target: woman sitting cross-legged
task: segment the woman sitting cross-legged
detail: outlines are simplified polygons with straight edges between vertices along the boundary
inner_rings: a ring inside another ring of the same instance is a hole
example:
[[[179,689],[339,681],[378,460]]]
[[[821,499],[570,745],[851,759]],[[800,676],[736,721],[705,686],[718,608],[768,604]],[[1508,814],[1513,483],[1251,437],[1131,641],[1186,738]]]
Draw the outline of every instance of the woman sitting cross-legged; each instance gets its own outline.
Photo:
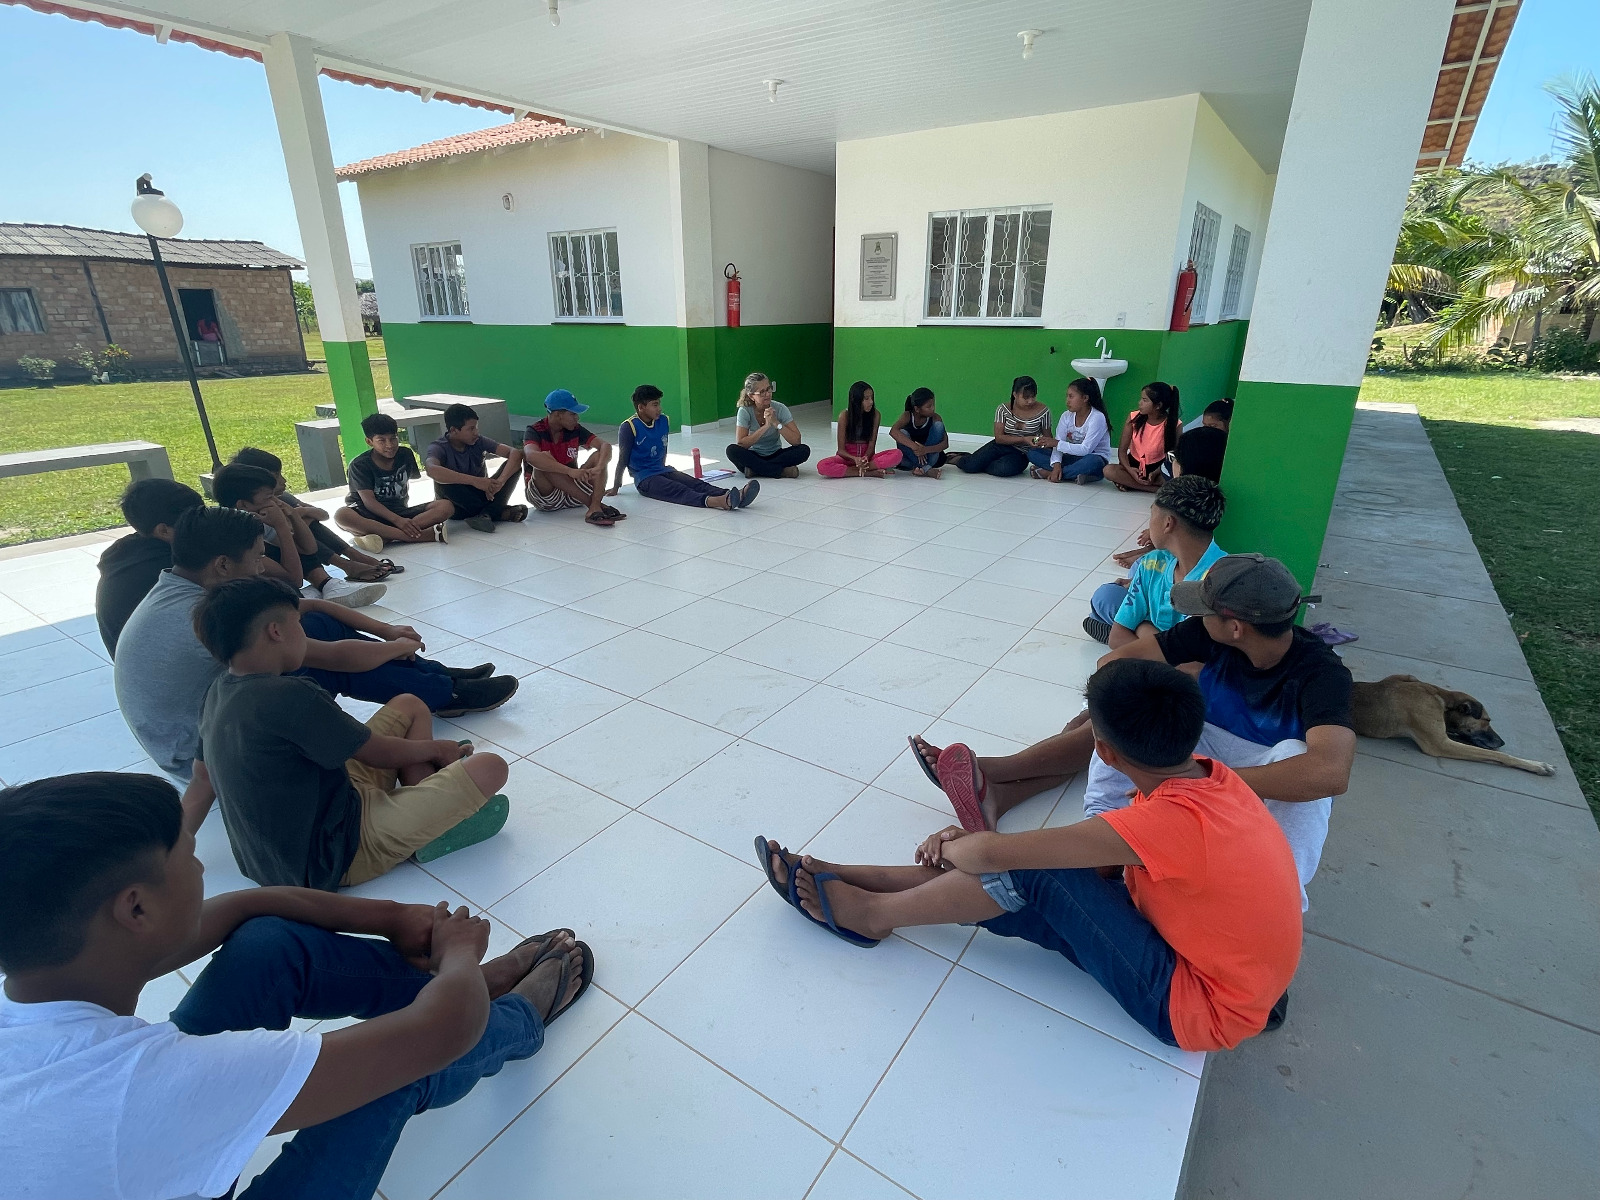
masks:
[[[736,417],[736,442],[725,448],[728,459],[749,478],[794,478],[798,476],[798,466],[810,457],[810,448],[801,442],[801,433],[788,407],[775,401],[776,383],[760,372],[753,372],[746,377],[740,392]]]
[[[1086,377],[1073,380],[1066,390],[1066,409],[1056,429],[1056,443],[1049,449],[1040,448],[1027,451],[1033,477],[1059,483],[1067,479],[1081,485],[1100,481],[1111,454],[1108,419],[1098,384],[1095,380]]]
[[[1022,474],[1029,466],[1028,451],[1041,448],[1048,449],[1051,444],[1051,414],[1049,408],[1037,399],[1037,384],[1031,376],[1021,376],[1013,380],[1010,400],[996,408],[992,439],[977,450],[956,460],[957,468],[965,473],[986,473],[993,476],[1008,477]]]
[[[881,417],[875,406],[875,393],[868,383],[858,380],[850,386],[847,409],[837,420],[837,453],[817,463],[818,474],[826,478],[840,479],[850,475],[884,478],[888,469],[896,467],[902,458],[899,448],[875,452]]]
[[[1230,1048],[1269,1027],[1293,977],[1301,950],[1300,886],[1293,855],[1276,821],[1246,784],[1222,763],[1193,756],[1206,716],[1200,689],[1191,678],[1165,664],[1132,659],[1110,662],[1091,678],[1085,691],[1098,752],[1130,777],[1137,791],[1131,805],[1069,826],[1009,834],[947,828],[924,841],[911,867],[839,866],[791,854],[769,840],[756,842],[770,883],[809,919],[857,945],[870,946],[899,927],[976,922],[999,936],[1022,938],[1057,952],[1098,981],[1136,1022],[1163,1043],[1196,1052]]]
[[[946,427],[935,409],[936,398],[932,390],[921,386],[906,398],[904,411],[895,421],[890,431],[891,437],[901,449],[898,469],[910,471],[913,475],[939,478],[949,445]]]

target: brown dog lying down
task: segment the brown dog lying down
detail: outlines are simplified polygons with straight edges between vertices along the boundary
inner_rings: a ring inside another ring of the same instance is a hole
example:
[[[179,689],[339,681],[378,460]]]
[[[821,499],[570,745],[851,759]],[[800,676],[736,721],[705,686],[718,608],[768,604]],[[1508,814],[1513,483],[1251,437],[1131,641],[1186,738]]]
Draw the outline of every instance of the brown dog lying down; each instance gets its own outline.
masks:
[[[1391,675],[1378,682],[1354,682],[1352,692],[1355,733],[1372,738],[1409,737],[1424,753],[1435,757],[1494,763],[1546,776],[1556,774],[1551,764],[1511,756],[1498,749],[1505,743],[1493,730],[1483,705],[1468,693],[1447,690],[1406,675]]]

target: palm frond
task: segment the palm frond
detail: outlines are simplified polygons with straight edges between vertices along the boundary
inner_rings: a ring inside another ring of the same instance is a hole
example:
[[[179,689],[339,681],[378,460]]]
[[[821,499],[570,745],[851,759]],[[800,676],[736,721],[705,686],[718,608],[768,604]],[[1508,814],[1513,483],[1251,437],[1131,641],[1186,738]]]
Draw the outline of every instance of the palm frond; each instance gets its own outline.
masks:
[[[1391,265],[1387,286],[1388,290],[1400,292],[1414,292],[1429,295],[1453,295],[1457,291],[1455,280],[1446,272],[1428,265],[1413,263],[1396,263]]]

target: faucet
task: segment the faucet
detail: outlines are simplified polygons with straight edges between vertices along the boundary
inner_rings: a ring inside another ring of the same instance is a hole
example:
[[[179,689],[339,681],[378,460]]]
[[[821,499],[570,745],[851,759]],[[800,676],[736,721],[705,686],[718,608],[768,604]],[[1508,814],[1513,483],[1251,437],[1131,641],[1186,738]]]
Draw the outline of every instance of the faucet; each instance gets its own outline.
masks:
[[[1111,355],[1107,340],[1103,335],[1096,339],[1096,344],[1101,350],[1100,358],[1104,360],[1110,359]]]

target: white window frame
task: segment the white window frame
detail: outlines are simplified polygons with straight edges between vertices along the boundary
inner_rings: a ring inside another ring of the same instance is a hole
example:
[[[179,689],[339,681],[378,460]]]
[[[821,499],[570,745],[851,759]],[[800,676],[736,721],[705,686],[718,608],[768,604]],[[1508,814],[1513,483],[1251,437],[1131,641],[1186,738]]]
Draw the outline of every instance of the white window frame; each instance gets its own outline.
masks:
[[[17,293],[25,298],[25,304],[13,306],[13,302],[9,300],[0,308],[0,313],[6,322],[0,326],[0,335],[20,335],[24,336],[37,335],[47,332],[47,327],[34,290],[30,287],[0,287],[0,293]],[[17,325],[14,318],[17,313],[24,313],[31,318],[32,328],[8,327]]]
[[[1219,315],[1219,320],[1224,321],[1238,318],[1244,275],[1252,236],[1250,231],[1236,224],[1233,231]]]
[[[554,323],[602,324],[625,324],[625,309],[620,264],[620,239],[615,226],[550,232],[547,237],[551,276]],[[594,259],[596,248],[602,253],[599,262]],[[581,258],[582,270],[573,266]],[[586,306],[590,312],[579,311]]]
[[[1205,324],[1210,288],[1214,271],[1221,220],[1221,214],[1197,200],[1191,231],[1189,258],[1196,268],[1196,289],[1191,308],[1191,324]]]
[[[410,248],[412,269],[417,292],[419,321],[471,321],[461,242],[457,240],[445,241],[412,244]]]
[[[927,236],[925,284],[920,323],[932,325],[1005,325],[1038,326],[1043,325],[1043,291],[1048,278],[1049,229],[1046,233],[1043,259],[1039,261],[1041,271],[1038,313],[1021,313],[1017,283],[1019,268],[1025,260],[1022,238],[1030,223],[1022,218],[1041,213],[1052,216],[1051,204],[1028,204],[992,208],[930,211]],[[963,245],[969,221],[984,220],[983,260],[963,263],[957,258],[934,262],[934,234],[936,221],[955,218],[955,246]],[[1018,240],[1013,259],[995,262],[995,217],[1018,217]],[[981,270],[981,291],[976,314],[959,314],[958,305],[962,268]],[[989,315],[997,300],[1011,310],[1002,314]],[[935,272],[950,272],[948,285],[936,282]],[[939,302],[948,293],[948,313],[941,311],[947,306]],[[1008,299],[1002,294],[1005,286],[1010,288]],[[937,304],[940,311],[930,312]]]

